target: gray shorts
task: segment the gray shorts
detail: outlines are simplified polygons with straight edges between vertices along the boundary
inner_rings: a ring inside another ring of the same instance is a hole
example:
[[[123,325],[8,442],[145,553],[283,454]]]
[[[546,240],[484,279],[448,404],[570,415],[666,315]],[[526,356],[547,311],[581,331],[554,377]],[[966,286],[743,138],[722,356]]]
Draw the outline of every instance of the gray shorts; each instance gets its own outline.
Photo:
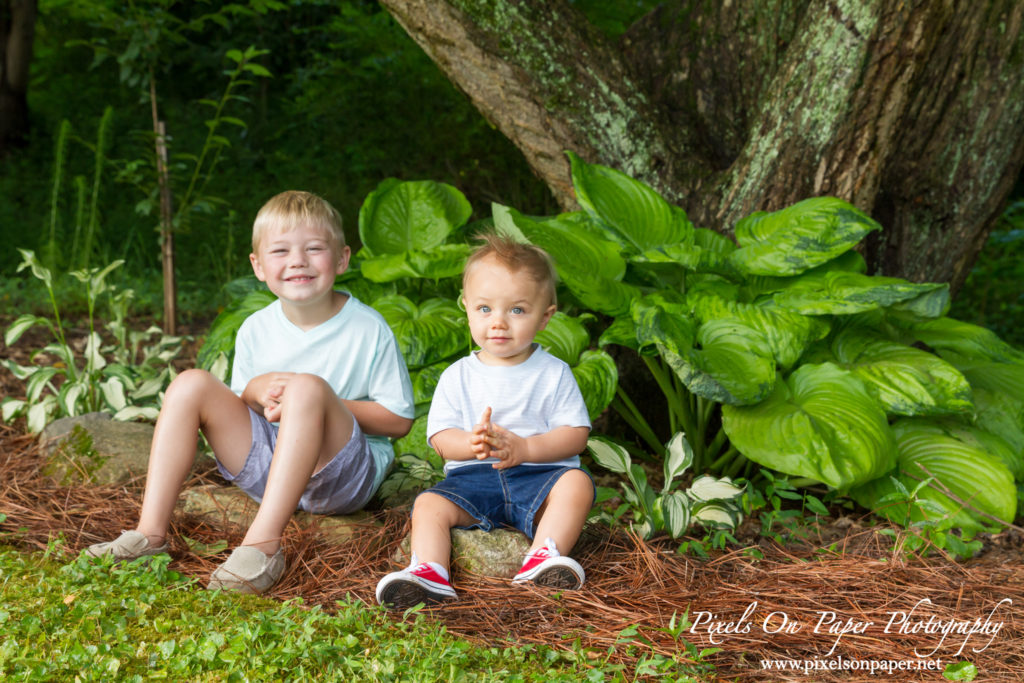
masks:
[[[355,420],[352,435],[348,442],[325,467],[311,477],[298,503],[298,509],[317,514],[347,514],[361,509],[372,497],[376,468],[366,437]],[[239,487],[255,501],[260,502],[265,490],[278,432],[278,427],[266,420],[264,416],[250,409],[252,444],[242,470],[234,476],[217,460],[217,466],[222,476]]]

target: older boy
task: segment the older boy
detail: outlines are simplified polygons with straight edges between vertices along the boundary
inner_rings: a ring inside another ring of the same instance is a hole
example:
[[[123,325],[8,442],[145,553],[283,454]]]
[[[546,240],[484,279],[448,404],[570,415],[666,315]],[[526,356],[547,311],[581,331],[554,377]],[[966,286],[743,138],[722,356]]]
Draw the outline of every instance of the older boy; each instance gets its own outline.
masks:
[[[346,292],[333,290],[334,278],[346,270],[350,254],[336,209],[314,194],[292,191],[276,195],[263,206],[254,221],[251,263],[255,274],[279,299],[245,320],[238,333],[230,389],[205,370],[187,370],[174,379],[166,393],[153,440],[142,509],[137,527],[114,540],[89,547],[88,554],[130,559],[167,551],[166,535],[177,496],[194,460],[198,435],[201,430],[213,449],[220,472],[261,505],[242,542],[212,575],[208,587],[245,592],[264,592],[279,580],[286,567],[281,545],[282,534],[295,508],[321,514],[350,513],[366,504],[383,479],[394,452],[387,437],[402,437],[411,427],[414,411],[410,379],[393,335],[381,316]]]
[[[438,382],[428,417],[428,441],[445,460],[446,480],[418,496],[413,507],[411,540],[412,564],[406,569],[388,574],[377,584],[377,602],[398,609],[421,603],[435,603],[457,597],[448,579],[451,527],[492,529],[502,525],[516,527],[534,540],[515,583],[529,581],[566,590],[582,587],[585,573],[578,563],[558,552],[574,547],[595,496],[591,478],[579,468],[579,454],[586,446],[590,424],[585,404],[569,367],[534,343],[535,334],[544,328],[556,309],[554,269],[547,254],[534,246],[521,244],[501,236],[486,235],[485,244],[471,255],[463,275],[463,298],[472,338],[481,349],[447,368]]]

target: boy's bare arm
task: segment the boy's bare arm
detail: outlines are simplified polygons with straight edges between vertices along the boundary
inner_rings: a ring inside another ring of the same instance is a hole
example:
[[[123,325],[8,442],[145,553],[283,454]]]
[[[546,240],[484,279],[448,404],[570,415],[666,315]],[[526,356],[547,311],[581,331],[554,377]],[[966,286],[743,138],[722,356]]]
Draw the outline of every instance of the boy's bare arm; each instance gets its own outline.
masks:
[[[399,416],[374,401],[362,401],[342,399],[343,403],[356,419],[364,433],[372,435],[379,435],[394,438],[401,438],[409,432],[413,423],[412,419]]]

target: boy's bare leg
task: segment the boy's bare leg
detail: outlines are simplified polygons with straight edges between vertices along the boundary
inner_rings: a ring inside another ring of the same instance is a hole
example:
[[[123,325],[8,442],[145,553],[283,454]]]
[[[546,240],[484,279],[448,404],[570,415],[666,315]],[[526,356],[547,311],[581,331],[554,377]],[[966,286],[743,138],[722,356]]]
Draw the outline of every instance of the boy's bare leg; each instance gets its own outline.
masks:
[[[272,556],[280,547],[281,536],[313,474],[326,466],[348,442],[353,432],[354,419],[351,413],[325,381],[315,375],[297,374],[287,383],[281,398],[280,426],[266,487],[258,512],[241,544],[255,547]]]
[[[410,537],[410,547],[419,562],[434,562],[446,568],[449,567],[451,548],[451,529],[456,526],[468,526],[476,521],[469,513],[448,499],[434,493],[426,492],[416,498],[412,514],[412,527]]]
[[[136,530],[148,537],[151,546],[156,547],[163,543],[180,490],[195,460],[199,429],[203,430],[219,458],[230,471],[240,471],[251,445],[251,429],[248,408],[228,387],[210,373],[200,370],[187,370],[178,375],[167,390],[157,422],[152,443],[142,509]]]
[[[552,488],[544,503],[538,512],[538,520],[533,541],[528,553],[532,553],[545,545],[547,537],[553,539],[560,553],[567,555],[571,552],[578,539],[594,500],[593,486],[589,477],[582,470],[574,469],[563,474]]]

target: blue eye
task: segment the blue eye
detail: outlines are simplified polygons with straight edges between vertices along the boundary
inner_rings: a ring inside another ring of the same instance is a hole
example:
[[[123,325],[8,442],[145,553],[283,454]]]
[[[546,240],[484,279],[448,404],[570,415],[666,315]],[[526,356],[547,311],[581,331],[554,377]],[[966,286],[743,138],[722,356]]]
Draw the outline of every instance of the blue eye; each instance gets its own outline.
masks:
[[[512,313],[517,314],[522,314],[525,312],[523,308],[518,306],[511,308]]]
[[[491,307],[484,305],[480,305],[482,306],[478,306],[477,310],[482,313],[489,313],[491,309],[489,308]]]

